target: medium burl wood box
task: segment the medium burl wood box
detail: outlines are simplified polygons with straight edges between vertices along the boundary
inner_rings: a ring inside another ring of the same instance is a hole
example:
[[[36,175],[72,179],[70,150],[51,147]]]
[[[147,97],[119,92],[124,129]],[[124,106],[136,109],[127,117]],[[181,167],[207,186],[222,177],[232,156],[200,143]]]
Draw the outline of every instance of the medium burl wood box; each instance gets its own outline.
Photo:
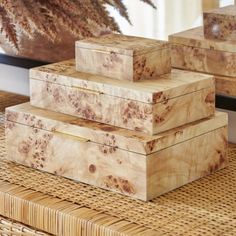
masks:
[[[153,136],[108,125],[78,118],[33,107],[28,103],[6,109],[6,133],[7,159],[27,166],[86,183],[144,200],[148,200],[209,174],[224,167],[228,164],[227,151],[227,114],[219,112],[211,118],[205,119]]]
[[[208,73],[215,75],[225,76],[230,77],[236,77],[236,41],[227,41],[207,39],[204,36],[203,27],[199,27],[192,29],[169,36],[169,40],[171,44],[172,67],[188,70],[201,72]]]
[[[82,118],[132,130],[155,134],[213,115],[215,110],[215,86],[213,76],[200,74],[178,70],[173,70],[171,74],[165,75],[157,79],[140,81],[135,83],[128,81],[120,81],[101,76],[97,76],[76,71],[74,61],[70,60],[33,69],[30,71],[31,105],[42,108],[75,116]]]
[[[76,68],[78,71],[101,75],[121,80],[136,81],[155,78],[163,74],[169,73],[171,70],[171,64],[170,47],[168,42],[144,38],[114,34],[109,34],[102,36],[89,38],[76,42]]]
[[[231,40],[235,40],[236,38],[236,7],[235,5],[231,5],[225,7],[212,10],[211,10],[204,12],[204,34],[206,38],[213,39]]]

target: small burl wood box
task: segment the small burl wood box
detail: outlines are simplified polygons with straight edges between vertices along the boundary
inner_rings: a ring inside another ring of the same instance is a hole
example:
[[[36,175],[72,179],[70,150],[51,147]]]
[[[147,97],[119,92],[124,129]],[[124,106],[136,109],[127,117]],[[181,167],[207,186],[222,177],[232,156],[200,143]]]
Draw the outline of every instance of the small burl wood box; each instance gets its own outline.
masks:
[[[204,36],[203,29],[201,26],[196,28],[192,29],[169,36],[169,40],[171,44],[172,67],[188,70],[201,72],[208,73],[215,75],[230,77],[236,77],[236,41],[227,41],[207,39]]]
[[[35,108],[27,103],[6,109],[6,134],[7,156],[8,160],[12,161],[34,168],[110,190],[144,200],[148,200],[202,177],[212,173],[228,165],[227,148],[227,117],[225,113],[217,112],[215,116],[180,127],[158,135],[152,136],[91,121],[80,119],[70,116]]]
[[[30,71],[31,105],[42,108],[75,116],[82,118],[133,130],[154,134],[183,125],[187,123],[213,115],[215,110],[215,86],[213,76],[175,70],[171,73],[155,80],[145,80],[135,83],[127,81],[120,81],[105,77],[78,72],[75,69],[75,65],[74,61],[67,61],[33,69]]]
[[[235,40],[236,38],[236,7],[235,5],[231,5],[225,7],[212,10],[211,10],[204,12],[204,34],[206,38],[212,39],[231,40]]]
[[[89,38],[76,42],[76,69],[82,72],[95,74],[110,77],[114,79],[133,81],[136,81],[155,78],[163,74],[169,73],[171,70],[171,60],[169,43],[165,41],[161,41],[150,39],[130,36],[126,36],[118,34],[110,34],[98,37]]]

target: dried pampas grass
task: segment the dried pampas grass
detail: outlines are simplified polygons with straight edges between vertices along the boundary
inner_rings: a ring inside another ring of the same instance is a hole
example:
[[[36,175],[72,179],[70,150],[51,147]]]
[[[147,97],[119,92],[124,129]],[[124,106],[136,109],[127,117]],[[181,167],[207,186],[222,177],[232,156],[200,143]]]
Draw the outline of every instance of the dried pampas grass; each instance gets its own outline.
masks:
[[[119,27],[114,18],[110,17],[106,9],[106,4],[107,4],[117,9],[121,16],[123,16],[131,24],[126,7],[122,0],[0,0],[0,32],[9,43],[17,50],[19,50],[19,36],[24,33],[28,38],[33,38],[35,32],[44,36],[49,40],[53,42],[60,40],[58,36],[58,25],[62,26],[79,39],[82,38],[91,36],[108,31],[113,31],[120,32]],[[150,5],[154,8],[156,7],[151,0],[140,0]]]

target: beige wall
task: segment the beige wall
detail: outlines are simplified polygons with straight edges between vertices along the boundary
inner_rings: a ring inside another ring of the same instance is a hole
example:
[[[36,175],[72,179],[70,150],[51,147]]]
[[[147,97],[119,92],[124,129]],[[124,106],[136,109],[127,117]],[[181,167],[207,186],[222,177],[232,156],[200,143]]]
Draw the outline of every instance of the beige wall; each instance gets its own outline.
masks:
[[[133,24],[132,26],[127,23],[116,11],[110,8],[111,14],[116,17],[123,33],[131,35],[143,36],[152,38],[167,39],[168,35],[177,32],[181,31],[198,26],[202,24],[202,7],[207,8],[218,6],[218,5],[223,6],[233,4],[235,0],[153,0],[157,7],[157,10],[153,10],[151,7],[144,3],[139,0],[126,0],[125,3],[127,6],[130,17]]]
[[[201,16],[202,8],[201,4],[201,0],[154,0],[158,10],[154,10],[149,6],[138,0],[126,0],[125,3],[127,6],[131,21],[132,21],[133,25],[129,25],[126,21],[119,16],[117,12],[110,8],[109,9],[114,17],[115,16],[118,21],[122,31],[125,34],[148,37],[152,38],[167,39],[168,35],[172,33],[180,31],[200,25],[202,23]]]

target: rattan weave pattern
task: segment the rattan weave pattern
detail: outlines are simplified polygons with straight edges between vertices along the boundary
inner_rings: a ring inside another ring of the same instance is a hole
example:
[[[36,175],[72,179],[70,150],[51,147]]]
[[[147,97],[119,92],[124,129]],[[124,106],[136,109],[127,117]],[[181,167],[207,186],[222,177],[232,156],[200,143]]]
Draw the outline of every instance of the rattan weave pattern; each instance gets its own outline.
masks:
[[[203,179],[194,182],[155,199],[147,203],[97,188],[84,184],[75,182],[61,177],[55,176],[5,161],[0,161],[0,180],[15,185],[10,187],[19,192],[29,191],[33,194],[42,193],[47,200],[46,204],[49,210],[53,208],[53,202],[56,198],[73,203],[73,207],[88,209],[92,209],[94,214],[104,214],[110,217],[133,223],[128,226],[133,227],[131,233],[124,234],[119,235],[139,235],[134,233],[135,228],[141,232],[145,229],[151,229],[150,234],[142,234],[145,235],[156,235],[175,236],[180,235],[193,236],[204,235],[209,236],[213,235],[226,236],[232,236],[236,235],[236,146],[232,146],[229,151],[229,155],[231,159],[229,167]],[[3,159],[5,153],[3,122],[0,126],[0,155]],[[110,233],[109,229],[112,225],[111,220],[108,225],[104,224],[104,232],[108,235],[118,235]],[[47,225],[47,229],[51,229],[51,232],[59,232]],[[88,221],[83,227],[87,226],[92,223]],[[72,214],[68,208],[67,212],[68,216]],[[15,186],[21,186],[24,188],[18,188]],[[41,230],[45,230],[42,225]],[[16,195],[18,199],[20,195]]]
[[[45,236],[49,235],[49,234],[44,233],[30,228],[20,223],[14,221],[10,219],[5,218],[1,216],[0,217],[0,235],[3,236]]]
[[[0,235],[3,236],[43,236],[50,235],[34,229],[20,223],[4,217],[0,215]],[[0,91],[0,134],[4,133],[4,126],[1,124],[4,124],[4,116],[3,112],[5,108],[5,107],[18,104],[29,100],[29,98],[24,96],[21,96],[14,94],[6,92]],[[0,154],[0,158],[4,157],[5,155],[4,148],[2,148],[4,144],[4,136],[0,135],[0,150],[1,150]],[[2,204],[0,201],[0,205]]]

